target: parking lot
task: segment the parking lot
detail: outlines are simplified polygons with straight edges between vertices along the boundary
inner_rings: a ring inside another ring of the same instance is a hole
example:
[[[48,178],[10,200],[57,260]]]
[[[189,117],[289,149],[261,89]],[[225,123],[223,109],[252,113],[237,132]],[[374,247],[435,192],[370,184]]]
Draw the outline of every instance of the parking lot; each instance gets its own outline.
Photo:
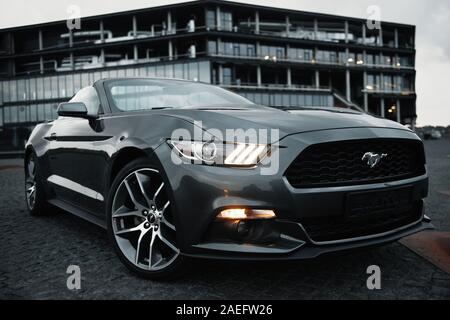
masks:
[[[0,299],[26,299],[174,299],[407,299],[450,299],[450,275],[398,242],[386,246],[336,254],[310,261],[249,263],[239,262],[195,261],[191,271],[184,277],[172,282],[158,282],[141,279],[131,275],[116,257],[108,241],[105,231],[69,214],[58,211],[51,215],[37,218],[29,216],[26,210],[24,197],[22,160],[0,160]],[[427,201],[427,212],[437,229],[450,232],[450,138],[436,141],[425,141],[430,179],[430,192]],[[378,265],[381,269],[381,290],[369,290],[366,285],[367,275],[366,270],[369,265]],[[81,290],[69,290],[66,285],[67,276],[66,271],[69,265],[81,266]]]

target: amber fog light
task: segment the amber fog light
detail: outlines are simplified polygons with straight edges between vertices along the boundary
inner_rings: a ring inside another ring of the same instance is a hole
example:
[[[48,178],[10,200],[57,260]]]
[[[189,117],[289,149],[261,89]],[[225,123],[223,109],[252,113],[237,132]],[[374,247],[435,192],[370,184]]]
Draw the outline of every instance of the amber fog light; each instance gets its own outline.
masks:
[[[272,219],[276,217],[276,216],[273,210],[250,209],[246,208],[231,208],[222,210],[217,216],[217,219],[240,220],[244,220],[265,219]]]

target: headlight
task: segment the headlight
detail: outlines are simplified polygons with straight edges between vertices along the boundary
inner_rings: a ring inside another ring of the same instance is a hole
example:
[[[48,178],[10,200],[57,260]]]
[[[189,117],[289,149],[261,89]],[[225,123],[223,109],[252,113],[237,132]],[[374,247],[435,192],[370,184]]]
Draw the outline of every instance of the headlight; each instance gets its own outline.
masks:
[[[247,167],[251,167],[257,165],[268,153],[270,149],[268,145],[247,143],[202,142],[194,141],[180,141],[168,140],[168,144],[181,156],[192,161],[209,164],[230,166]]]

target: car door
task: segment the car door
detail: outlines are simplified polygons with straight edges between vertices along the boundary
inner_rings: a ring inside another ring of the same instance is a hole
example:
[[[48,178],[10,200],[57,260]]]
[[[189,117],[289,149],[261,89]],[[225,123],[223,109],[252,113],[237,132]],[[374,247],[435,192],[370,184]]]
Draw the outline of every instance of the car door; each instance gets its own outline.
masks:
[[[49,161],[51,174],[48,179],[56,195],[57,199],[67,202],[93,214],[100,216],[104,213],[105,195],[103,190],[110,153],[112,136],[106,134],[103,121],[92,117],[88,118],[76,117],[59,117],[54,122],[47,138],[50,142]],[[97,115],[101,109],[97,91],[94,87],[87,87],[80,90],[69,102],[84,102],[88,110],[88,115]]]

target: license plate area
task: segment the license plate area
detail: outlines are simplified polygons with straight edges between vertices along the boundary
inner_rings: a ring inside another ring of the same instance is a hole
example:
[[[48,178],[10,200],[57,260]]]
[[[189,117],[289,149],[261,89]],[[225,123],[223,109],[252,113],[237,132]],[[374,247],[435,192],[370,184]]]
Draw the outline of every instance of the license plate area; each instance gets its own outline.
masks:
[[[413,189],[412,186],[404,186],[402,187],[379,190],[356,192],[352,192],[347,194],[345,210],[347,219],[353,220],[368,219],[374,219],[378,217],[388,215],[392,217],[413,209],[412,193]]]

